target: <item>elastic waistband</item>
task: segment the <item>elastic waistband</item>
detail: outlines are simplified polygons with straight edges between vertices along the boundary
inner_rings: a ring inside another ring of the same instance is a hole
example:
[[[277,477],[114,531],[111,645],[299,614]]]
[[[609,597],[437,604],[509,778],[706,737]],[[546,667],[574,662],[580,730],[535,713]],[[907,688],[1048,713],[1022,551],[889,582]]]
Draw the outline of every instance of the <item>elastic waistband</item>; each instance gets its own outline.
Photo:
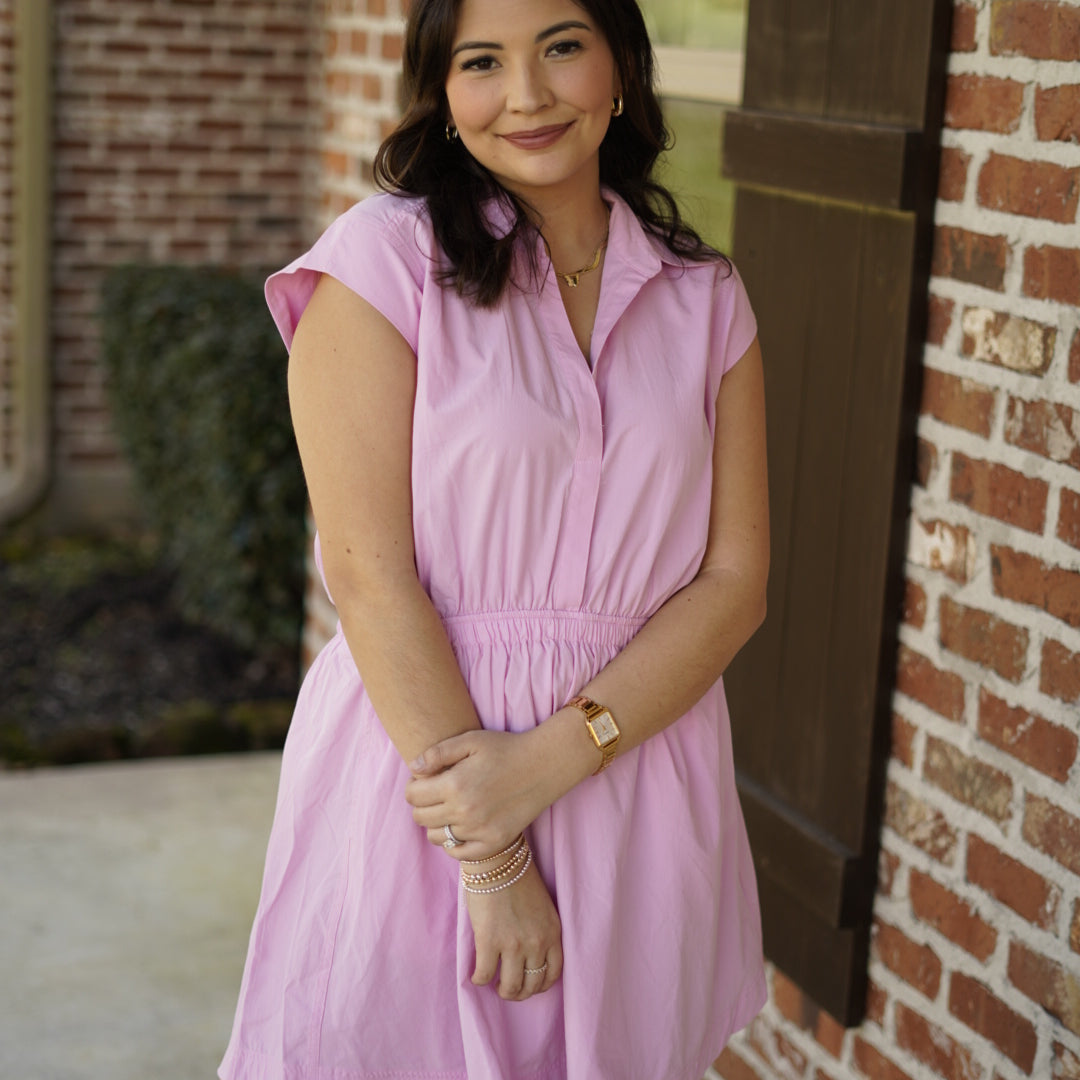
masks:
[[[631,617],[590,612],[548,609],[471,612],[442,618],[450,641],[456,645],[514,644],[547,641],[587,644],[595,646],[621,648],[627,644],[647,621],[647,617]]]

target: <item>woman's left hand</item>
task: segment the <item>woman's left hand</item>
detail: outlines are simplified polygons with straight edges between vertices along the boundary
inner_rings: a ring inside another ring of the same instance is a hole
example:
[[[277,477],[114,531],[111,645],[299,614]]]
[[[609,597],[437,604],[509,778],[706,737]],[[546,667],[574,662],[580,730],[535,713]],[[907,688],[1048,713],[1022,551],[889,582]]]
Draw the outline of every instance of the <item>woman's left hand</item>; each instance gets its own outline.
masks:
[[[455,859],[481,860],[504,849],[554,800],[545,789],[543,771],[531,750],[529,733],[518,734],[483,730],[466,732],[435,744],[409,766],[414,776],[406,786],[405,797],[413,807],[414,821],[427,828],[429,841],[444,847],[447,837],[444,828],[448,823],[462,844],[446,848]]]

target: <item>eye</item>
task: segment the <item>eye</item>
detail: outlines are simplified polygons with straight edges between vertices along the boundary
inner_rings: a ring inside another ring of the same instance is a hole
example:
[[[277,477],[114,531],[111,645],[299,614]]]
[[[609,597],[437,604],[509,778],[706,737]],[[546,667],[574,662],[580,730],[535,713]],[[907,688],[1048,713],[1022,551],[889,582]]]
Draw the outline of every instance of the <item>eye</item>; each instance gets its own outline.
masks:
[[[583,47],[581,42],[573,39],[565,39],[554,42],[548,49],[548,53],[557,57],[568,56],[572,55],[580,51]]]
[[[460,70],[465,71],[473,70],[471,71],[487,72],[493,70],[496,65],[496,61],[494,57],[490,55],[478,55],[470,58],[462,62],[460,66]]]

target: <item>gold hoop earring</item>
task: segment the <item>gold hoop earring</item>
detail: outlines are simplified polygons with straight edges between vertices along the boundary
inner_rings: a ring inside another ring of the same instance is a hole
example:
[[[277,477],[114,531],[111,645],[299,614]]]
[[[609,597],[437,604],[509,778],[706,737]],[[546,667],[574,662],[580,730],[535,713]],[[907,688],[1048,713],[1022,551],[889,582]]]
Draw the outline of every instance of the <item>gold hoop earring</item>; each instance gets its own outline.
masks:
[[[623,96],[620,94],[613,98],[613,103],[611,115],[614,117],[618,117],[622,115],[624,111],[624,101]]]
[[[446,124],[446,138],[448,142],[458,139],[458,130],[452,122]]]

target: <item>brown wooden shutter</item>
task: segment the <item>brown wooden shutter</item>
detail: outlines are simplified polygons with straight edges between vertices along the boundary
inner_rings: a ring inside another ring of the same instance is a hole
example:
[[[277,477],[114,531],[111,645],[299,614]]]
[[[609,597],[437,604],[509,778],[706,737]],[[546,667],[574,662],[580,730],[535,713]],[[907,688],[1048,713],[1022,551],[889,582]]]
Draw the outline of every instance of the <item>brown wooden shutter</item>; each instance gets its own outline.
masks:
[[[755,855],[768,956],[834,1017],[849,1025],[861,1020],[894,671],[917,401],[924,333],[950,0],[749,0],[744,105],[726,116],[723,171],[738,183],[733,254],[757,312],[766,367],[773,546],[767,621],[726,675],[733,721],[740,794]]]

